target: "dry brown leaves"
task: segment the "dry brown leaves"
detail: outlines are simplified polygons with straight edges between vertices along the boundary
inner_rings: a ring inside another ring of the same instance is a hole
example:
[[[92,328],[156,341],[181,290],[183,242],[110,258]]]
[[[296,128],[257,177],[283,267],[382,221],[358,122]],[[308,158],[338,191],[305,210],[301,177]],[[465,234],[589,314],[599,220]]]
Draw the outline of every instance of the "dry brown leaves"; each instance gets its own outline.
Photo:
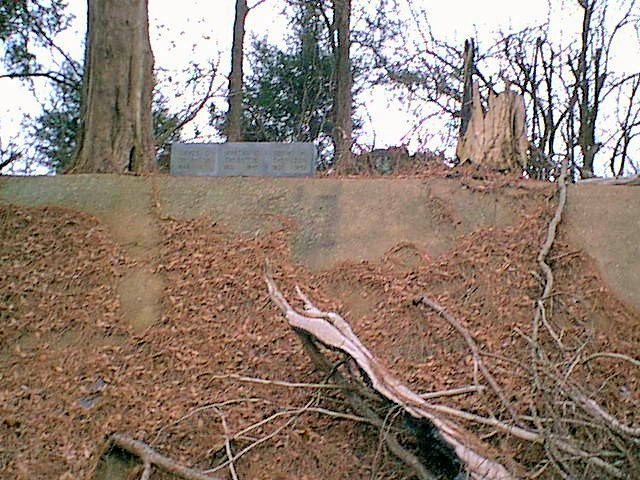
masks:
[[[0,478],[88,478],[95,467],[106,433],[124,431],[173,458],[200,469],[213,468],[225,460],[224,433],[218,411],[223,411],[231,432],[237,432],[279,412],[300,407],[317,395],[317,406],[345,411],[339,393],[243,382],[223,375],[234,374],[296,382],[321,382],[269,298],[261,276],[265,259],[269,259],[279,283],[290,293],[296,283],[324,309],[341,311],[363,341],[400,377],[422,392],[474,383],[473,360],[464,342],[448,324],[412,301],[425,293],[458,316],[486,354],[485,361],[521,414],[530,408],[529,349],[525,336],[530,334],[533,303],[541,291],[535,261],[548,213],[540,195],[532,195],[530,207],[517,227],[480,230],[460,239],[450,254],[432,260],[415,248],[407,261],[410,245],[392,251],[378,263],[346,263],[324,272],[312,272],[290,263],[288,237],[295,225],[283,218],[283,227],[256,237],[240,235],[205,217],[190,222],[162,221],[163,239],[157,273],[166,277],[164,313],[160,323],[138,335],[122,322],[114,283],[127,260],[92,217],[57,209],[32,210],[7,206],[0,207]],[[240,478],[369,478],[378,443],[377,432],[370,427],[309,412],[236,464]],[[550,260],[556,276],[553,325],[571,347],[580,341],[582,360],[601,350],[636,355],[640,344],[639,317],[615,300],[596,274],[588,259],[561,243],[553,249]],[[640,422],[640,388],[637,375],[628,375],[632,366],[605,356],[574,365],[570,375],[629,425]],[[530,470],[543,458],[539,449],[494,433],[490,439],[506,459]],[[495,398],[487,391],[453,398],[447,403],[483,415],[503,415]],[[292,419],[286,412],[231,442],[235,453]],[[401,478],[405,470],[385,455],[379,477]]]

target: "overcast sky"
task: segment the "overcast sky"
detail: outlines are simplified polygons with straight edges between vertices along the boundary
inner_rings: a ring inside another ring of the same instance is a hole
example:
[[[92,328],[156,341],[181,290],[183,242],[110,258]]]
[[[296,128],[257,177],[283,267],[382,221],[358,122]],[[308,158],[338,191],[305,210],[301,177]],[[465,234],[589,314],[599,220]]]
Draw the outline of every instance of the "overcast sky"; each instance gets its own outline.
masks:
[[[168,0],[150,0],[150,12],[151,34],[153,39],[157,65],[178,69],[192,54],[193,42],[198,42],[195,48],[196,58],[204,59],[208,54],[219,52],[224,75],[228,73],[230,62],[229,55],[231,44],[235,0],[216,0],[214,8],[211,1],[197,0],[178,4]],[[518,2],[500,0],[476,1],[464,0],[434,1],[414,0],[414,4],[428,9],[430,20],[437,36],[456,42],[463,43],[464,39],[477,33],[480,38],[492,38],[498,29],[520,28],[545,22],[548,8],[545,0]],[[362,116],[366,123],[362,143],[370,144],[375,136],[376,147],[398,145],[412,128],[416,121],[403,105],[378,87],[362,96],[366,109]],[[288,27],[286,16],[281,15],[282,5],[281,0],[268,0],[247,15],[247,41],[253,36],[266,36],[273,42],[281,41],[286,34]],[[185,40],[173,43],[176,37]],[[202,42],[205,36],[210,39]]]
[[[149,0],[151,38],[157,67],[171,71],[181,71],[192,60],[202,62],[216,58],[221,70],[220,84],[225,84],[224,75],[228,74],[235,0],[193,0],[189,1],[161,0]],[[532,0],[525,2],[497,0],[458,0],[436,1],[414,0],[414,4],[426,8],[435,36],[462,44],[465,38],[474,36],[489,44],[499,30],[506,31],[543,24],[548,18],[548,0]],[[375,132],[376,148],[399,144],[414,124],[415,119],[407,112],[405,106],[379,88],[367,92],[363,98],[366,108],[365,119],[371,119],[364,129],[370,133],[362,139],[364,143],[371,142]],[[18,134],[20,121],[25,113],[34,115],[38,110],[38,103],[31,92],[15,80],[0,79],[0,137],[4,141]],[[247,42],[254,36],[267,36],[274,42],[281,41],[287,30],[287,19],[281,15],[282,0],[268,0],[249,14],[247,21]],[[58,41],[76,59],[82,59],[86,14],[86,0],[69,0],[69,9],[77,18]],[[576,0],[554,0],[551,21],[554,36],[575,37],[580,26]],[[171,99],[177,108],[185,98]],[[206,115],[202,115],[199,121],[201,126],[206,124]],[[640,58],[636,51],[633,57],[636,63]],[[171,92],[165,91],[165,95],[171,98]],[[629,61],[631,53],[624,57]]]

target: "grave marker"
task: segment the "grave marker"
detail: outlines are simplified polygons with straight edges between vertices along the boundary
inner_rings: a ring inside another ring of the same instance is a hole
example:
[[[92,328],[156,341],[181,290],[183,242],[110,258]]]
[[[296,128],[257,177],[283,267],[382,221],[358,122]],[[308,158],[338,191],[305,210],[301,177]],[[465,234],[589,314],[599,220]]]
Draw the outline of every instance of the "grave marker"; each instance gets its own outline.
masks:
[[[234,142],[221,144],[195,144],[177,143],[173,144],[171,150],[170,171],[171,175],[186,176],[288,176],[295,177],[315,175],[317,155],[316,147],[311,143],[246,142]]]

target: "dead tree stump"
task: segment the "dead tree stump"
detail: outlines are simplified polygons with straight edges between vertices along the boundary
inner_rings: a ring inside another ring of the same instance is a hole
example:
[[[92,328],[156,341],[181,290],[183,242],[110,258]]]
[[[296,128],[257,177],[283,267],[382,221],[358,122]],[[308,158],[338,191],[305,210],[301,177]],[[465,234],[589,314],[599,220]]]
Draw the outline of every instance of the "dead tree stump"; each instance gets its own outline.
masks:
[[[486,112],[480,99],[478,82],[474,82],[473,89],[471,115],[468,126],[458,142],[456,153],[460,161],[464,163],[468,161],[474,164],[501,171],[514,171],[526,165],[529,146],[525,128],[525,106],[522,96],[510,90],[508,84],[505,91],[498,94],[490,93]]]

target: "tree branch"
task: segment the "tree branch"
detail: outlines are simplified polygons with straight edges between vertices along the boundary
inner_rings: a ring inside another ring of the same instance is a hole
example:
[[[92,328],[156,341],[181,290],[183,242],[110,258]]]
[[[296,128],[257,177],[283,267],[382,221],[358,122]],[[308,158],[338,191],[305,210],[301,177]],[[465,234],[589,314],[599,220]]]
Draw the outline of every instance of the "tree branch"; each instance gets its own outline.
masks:
[[[179,464],[173,460],[159,453],[143,442],[135,440],[125,434],[114,433],[109,438],[110,443],[140,458],[144,465],[144,471],[140,480],[148,479],[153,465],[163,470],[186,480],[222,480],[218,477],[214,477],[194,469],[189,468]]]
[[[70,87],[74,88],[77,86],[76,83],[71,81],[67,78],[54,71],[50,71],[48,72],[16,72],[4,74],[0,75],[0,79],[5,78],[13,79],[16,78],[25,78],[40,77],[47,78],[57,83]]]
[[[458,425],[439,416],[429,409],[429,404],[405,385],[380,363],[376,357],[366,348],[352,330],[349,324],[339,315],[333,312],[321,312],[298,288],[298,294],[305,304],[304,315],[293,309],[277,287],[268,271],[265,277],[271,299],[280,309],[294,329],[301,330],[328,347],[340,350],[351,357],[368,378],[373,388],[386,399],[402,407],[411,417],[429,422],[438,433],[444,448],[452,449],[456,461],[462,462],[472,478],[481,478],[499,480],[513,479],[512,475],[499,463],[491,459],[485,454],[479,453],[485,446],[470,432]]]

